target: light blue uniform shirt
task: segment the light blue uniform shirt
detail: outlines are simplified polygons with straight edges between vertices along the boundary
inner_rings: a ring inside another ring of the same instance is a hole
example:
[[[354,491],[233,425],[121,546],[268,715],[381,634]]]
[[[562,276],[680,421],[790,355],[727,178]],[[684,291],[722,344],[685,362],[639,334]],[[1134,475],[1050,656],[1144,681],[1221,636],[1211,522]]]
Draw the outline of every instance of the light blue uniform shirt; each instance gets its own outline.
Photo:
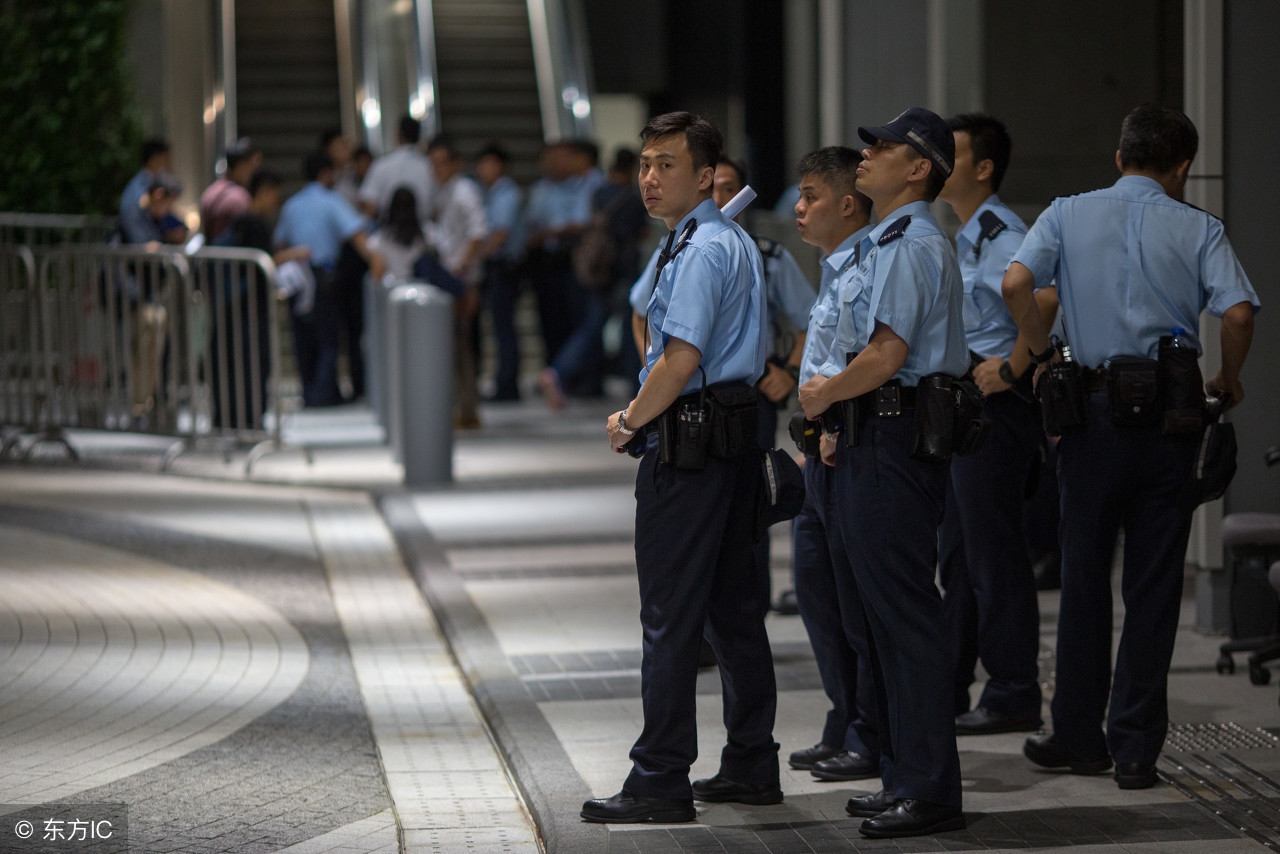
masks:
[[[1007,358],[1011,353],[1018,335],[1017,325],[1002,298],[1002,282],[1004,273],[1027,232],[1026,224],[994,194],[984,201],[956,235],[956,251],[964,289],[963,313],[965,334],[969,349],[985,358],[996,356]],[[985,212],[993,213],[1006,227],[993,238],[985,237],[980,218]]]
[[[819,293],[809,315],[806,339],[799,371],[799,385],[803,384],[820,372],[821,367],[832,357],[840,308],[839,298],[840,282],[852,276],[855,268],[854,261],[857,247],[870,232],[874,226],[867,225],[846,238],[833,252],[822,260],[822,277]]]
[[[775,244],[779,255],[763,257],[766,292],[767,316],[770,328],[777,327],[779,316],[787,316],[798,329],[805,329],[815,297],[814,291],[790,252],[779,244]],[[652,293],[654,272],[666,238],[655,249],[642,273],[632,286],[629,295],[629,303],[636,313],[644,317]]]
[[[302,188],[283,205],[273,239],[276,244],[287,246],[306,246],[311,250],[310,263],[316,267],[331,269],[336,265],[343,243],[365,228],[365,220],[341,194],[313,181]]]
[[[962,320],[963,286],[952,245],[923,200],[898,207],[862,239],[859,263],[846,281],[842,279],[838,294],[841,306],[833,350],[818,373],[832,377],[844,370],[847,352],[859,352],[869,344],[877,322],[882,322],[907,343],[909,350],[905,364],[894,376],[905,386],[915,386],[923,375],[939,372],[959,378],[968,370],[969,361]],[[904,236],[879,245],[880,239],[907,215],[911,217]]]
[[[577,222],[577,198],[574,192],[575,186],[571,180],[558,181],[542,178],[533,184],[530,189],[524,216],[524,234],[529,235],[541,229],[558,230]],[[547,251],[556,251],[559,247],[559,239],[552,238],[543,245]]]
[[[1115,355],[1157,358],[1159,337],[1181,326],[1200,352],[1199,315],[1203,309],[1218,318],[1235,303],[1248,302],[1257,310],[1259,301],[1216,217],[1168,196],[1159,183],[1145,176],[1123,176],[1112,187],[1058,199],[1038,218],[1013,259],[1032,271],[1039,286],[1056,279],[1067,342],[1077,362],[1096,368]]]
[[[786,316],[797,329],[805,329],[810,312],[815,300],[815,293],[811,284],[799,267],[792,254],[780,243],[764,244],[756,240],[764,259],[764,269],[769,320],[775,339],[780,339],[780,318]],[[778,340],[774,340],[774,348],[777,353]],[[765,246],[770,246],[767,254]]]
[[[761,255],[745,231],[722,215],[712,199],[705,200],[679,222],[675,230],[678,237],[692,218],[699,223],[687,245],[663,268],[646,308],[650,342],[640,380],[642,384],[663,352],[667,341],[674,336],[699,349],[707,386],[723,381],[741,381],[752,385],[762,376],[768,349],[765,293]],[[682,393],[698,391],[703,385],[702,371],[695,371]]]
[[[522,195],[518,186],[510,176],[504,175],[485,191],[484,210],[490,233],[503,230],[507,231],[507,238],[496,254],[500,257],[509,260],[518,257],[521,244],[519,230]]]

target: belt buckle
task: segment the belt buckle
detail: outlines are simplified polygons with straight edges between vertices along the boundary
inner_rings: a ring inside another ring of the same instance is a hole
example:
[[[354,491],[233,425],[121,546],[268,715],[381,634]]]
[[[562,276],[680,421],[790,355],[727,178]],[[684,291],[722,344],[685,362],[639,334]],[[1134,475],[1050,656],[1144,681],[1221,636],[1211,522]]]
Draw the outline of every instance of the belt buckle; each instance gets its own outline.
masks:
[[[896,417],[901,415],[902,409],[901,405],[900,386],[887,384],[876,389],[876,415],[882,417]]]

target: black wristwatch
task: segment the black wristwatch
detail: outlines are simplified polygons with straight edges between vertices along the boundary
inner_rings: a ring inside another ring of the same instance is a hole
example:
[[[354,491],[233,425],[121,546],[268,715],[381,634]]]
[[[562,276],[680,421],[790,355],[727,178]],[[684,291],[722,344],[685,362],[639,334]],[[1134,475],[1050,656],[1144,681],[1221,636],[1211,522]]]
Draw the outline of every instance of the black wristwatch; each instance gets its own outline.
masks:
[[[789,364],[783,366],[783,367],[791,377],[794,383],[799,384],[799,378],[800,370],[798,366]]]
[[[1010,365],[1007,360],[1002,362],[998,370],[998,375],[1000,379],[1010,385],[1016,384],[1018,378],[1013,373]]]
[[[1032,363],[1038,366],[1051,360],[1056,351],[1055,347],[1051,342],[1047,349],[1039,354],[1032,352],[1028,349]]]

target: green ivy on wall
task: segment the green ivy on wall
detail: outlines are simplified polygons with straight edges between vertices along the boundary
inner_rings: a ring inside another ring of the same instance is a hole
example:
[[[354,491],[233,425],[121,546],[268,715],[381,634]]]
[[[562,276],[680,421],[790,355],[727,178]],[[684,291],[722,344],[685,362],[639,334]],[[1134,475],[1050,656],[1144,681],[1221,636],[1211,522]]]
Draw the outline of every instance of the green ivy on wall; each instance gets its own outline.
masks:
[[[0,210],[71,213],[116,213],[122,187],[136,170],[142,130],[127,59],[126,28],[130,0],[0,0]]]

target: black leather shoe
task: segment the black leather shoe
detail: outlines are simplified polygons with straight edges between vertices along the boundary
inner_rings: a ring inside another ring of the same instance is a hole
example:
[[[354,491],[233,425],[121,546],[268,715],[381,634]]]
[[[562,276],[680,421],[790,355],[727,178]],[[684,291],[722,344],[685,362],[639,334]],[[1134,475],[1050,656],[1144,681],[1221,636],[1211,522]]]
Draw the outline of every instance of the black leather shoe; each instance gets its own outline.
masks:
[[[888,838],[918,836],[964,829],[966,820],[960,807],[946,806],[913,799],[903,799],[898,801],[889,809],[876,816],[864,820],[858,830],[862,835],[871,838]]]
[[[579,816],[586,821],[600,823],[673,823],[695,821],[697,816],[693,801],[639,797],[624,790],[609,798],[588,800],[584,804]]]
[[[706,802],[733,802],[752,805],[770,805],[782,802],[783,793],[777,784],[755,786],[731,781],[718,774],[714,777],[693,781],[692,788],[694,799]]]
[[[867,818],[877,816],[892,808],[896,802],[892,793],[886,790],[882,790],[874,794],[850,797],[846,805],[846,813],[851,816]]]
[[[1144,789],[1153,787],[1157,780],[1157,774],[1154,765],[1147,765],[1139,763],[1118,763],[1115,769],[1114,777],[1119,789]]]
[[[810,770],[818,762],[837,756],[843,752],[841,748],[819,743],[812,747],[795,751],[791,753],[788,760],[791,767],[798,770]]]
[[[811,770],[811,775],[819,780],[840,781],[848,781],[881,777],[879,763],[871,760],[855,752],[844,751],[836,756],[815,763]]]
[[[1023,753],[1033,763],[1042,767],[1051,769],[1068,768],[1072,774],[1090,775],[1103,773],[1112,767],[1112,759],[1105,753],[1094,756],[1076,754],[1055,741],[1052,733],[1038,733],[1025,740]]]
[[[1038,717],[1013,717],[978,705],[970,711],[956,717],[955,722],[957,735],[982,735],[1013,732],[1035,732],[1043,726],[1043,720]]]

